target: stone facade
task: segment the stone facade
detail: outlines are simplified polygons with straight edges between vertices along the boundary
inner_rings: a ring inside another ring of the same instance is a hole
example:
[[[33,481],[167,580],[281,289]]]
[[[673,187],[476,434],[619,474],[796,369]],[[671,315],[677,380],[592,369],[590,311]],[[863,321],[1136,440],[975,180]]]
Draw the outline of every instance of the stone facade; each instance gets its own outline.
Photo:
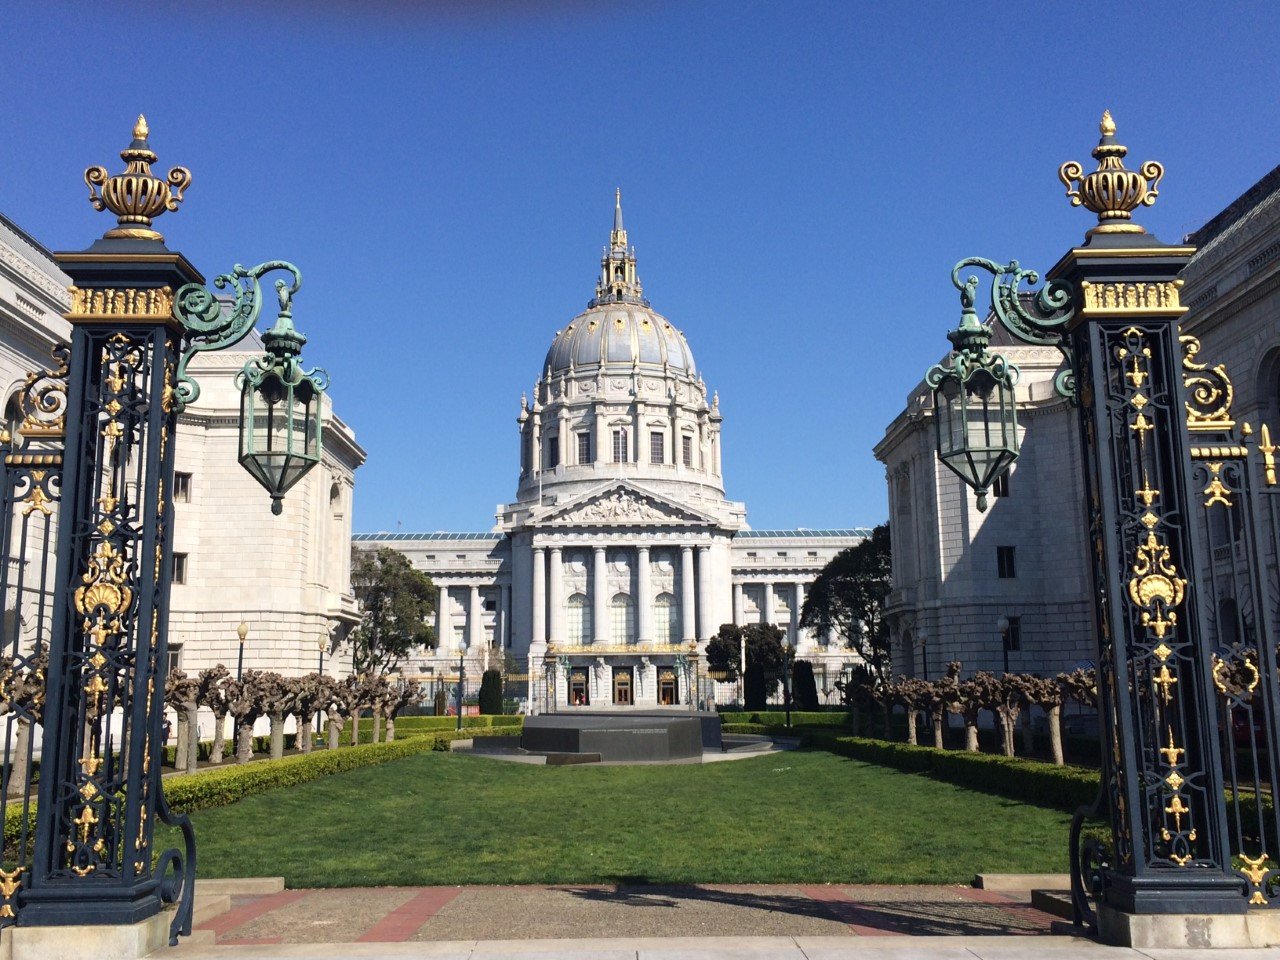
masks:
[[[354,539],[364,547],[388,546],[401,551],[439,585],[438,649],[412,659],[406,672],[436,678],[455,670],[460,653],[472,671],[496,663],[497,651],[528,664],[530,706],[537,707],[534,683],[550,663],[577,673],[581,698],[592,706],[689,704],[688,678],[673,668],[728,623],[772,622],[783,628],[802,656],[831,678],[854,657],[849,651],[798,629],[805,587],[839,550],[858,542],[868,531],[750,531],[744,504],[726,499],[721,467],[719,397],[708,393],[683,334],[644,299],[618,202],[594,297],[586,309],[556,334],[531,395],[522,396],[519,413],[520,469],[516,500],[499,506],[490,534],[360,534]],[[569,689],[561,682],[555,702],[568,705]],[[618,693],[619,676],[629,693]]]
[[[327,396],[323,414],[324,461],[287,494],[283,516],[272,517],[269,497],[237,462],[239,395],[233,377],[259,344],[255,335],[231,352],[202,354],[190,367],[202,388],[201,398],[180,417],[176,440],[175,521],[175,572],[170,621],[171,663],[192,673],[221,661],[235,672],[239,650],[236,628],[244,620],[250,629],[244,652],[244,667],[299,674],[317,669],[323,644],[326,673],[349,673],[350,653],[342,644],[357,613],[350,585],[351,512],[355,471],[366,457],[350,428],[335,415]],[[51,348],[70,339],[70,326],[62,315],[69,307],[68,280],[45,247],[0,215],[0,380],[9,407],[29,372],[49,367]]]

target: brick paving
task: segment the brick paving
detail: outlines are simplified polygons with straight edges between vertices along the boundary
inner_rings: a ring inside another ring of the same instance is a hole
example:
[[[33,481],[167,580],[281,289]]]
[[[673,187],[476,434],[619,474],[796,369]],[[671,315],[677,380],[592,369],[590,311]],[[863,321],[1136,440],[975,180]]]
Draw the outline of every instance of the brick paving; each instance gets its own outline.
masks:
[[[799,937],[897,937],[906,935],[1031,936],[1066,931],[1061,921],[1030,906],[1029,894],[938,886],[762,885],[609,886],[561,885],[551,886],[374,888],[291,890],[265,896],[233,898],[232,910],[196,927],[213,933],[218,945],[533,940],[567,938],[766,936]]]

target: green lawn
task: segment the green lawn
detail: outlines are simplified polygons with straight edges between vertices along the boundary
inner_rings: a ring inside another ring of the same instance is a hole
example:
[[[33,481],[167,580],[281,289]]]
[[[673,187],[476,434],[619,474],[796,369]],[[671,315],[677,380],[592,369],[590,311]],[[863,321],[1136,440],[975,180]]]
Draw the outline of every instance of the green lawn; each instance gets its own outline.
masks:
[[[443,884],[639,882],[968,882],[976,872],[1065,872],[1069,816],[813,750],[705,765],[614,767],[541,767],[445,753],[430,753],[267,793],[194,815],[201,877],[283,875],[290,887]]]

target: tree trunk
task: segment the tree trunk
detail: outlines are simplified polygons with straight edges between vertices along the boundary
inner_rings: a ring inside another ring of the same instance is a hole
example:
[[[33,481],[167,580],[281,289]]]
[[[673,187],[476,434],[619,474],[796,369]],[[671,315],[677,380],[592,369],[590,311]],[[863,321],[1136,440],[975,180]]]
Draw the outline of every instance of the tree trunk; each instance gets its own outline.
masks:
[[[237,743],[235,760],[238,765],[249,762],[253,756],[253,721],[244,718],[239,724],[237,735]]]
[[[376,744],[380,742],[381,724],[381,711],[375,707],[371,712],[372,734],[371,742]]]
[[[225,728],[227,713],[215,713],[215,723],[210,758],[210,764],[221,764],[224,758],[225,742]]]
[[[1022,717],[1022,729],[1023,751],[1024,755],[1031,757],[1035,757],[1035,749],[1034,734],[1032,726],[1032,712],[1029,706],[1024,711]]]
[[[28,755],[30,740],[30,722],[20,718],[15,720],[17,729],[15,736],[6,795],[14,795],[21,796],[29,790],[27,781],[29,772]]]
[[[187,756],[189,744],[189,739],[187,735],[188,719],[185,711],[178,710],[176,714],[176,740],[174,770],[185,770],[187,764]]]
[[[353,713],[352,719],[351,744],[354,746],[359,744],[360,711],[358,710]]]
[[[944,714],[941,710],[933,711],[932,717],[934,736],[934,744],[935,748],[940,750],[944,749]]]
[[[283,755],[284,741],[284,725],[285,717],[281,715],[270,715],[270,759],[275,760],[281,759]]]
[[[334,751],[340,747],[340,737],[343,724],[340,719],[331,714],[328,718],[328,733],[327,748]]]
[[[313,715],[309,714],[300,721],[297,735],[299,748],[302,754],[309,754],[312,750]]]
[[[911,745],[917,745],[917,715],[914,707],[908,706],[906,715],[907,719],[907,743]]]
[[[979,752],[978,728],[976,719],[965,718],[966,742],[965,750],[969,752]]]
[[[185,705],[186,723],[188,743],[185,770],[189,773],[194,773],[197,769],[199,747],[198,704],[194,702],[189,702]]]
[[[1064,758],[1061,725],[1061,705],[1048,706],[1047,715],[1053,763],[1060,766],[1064,765]]]
[[[849,711],[852,731],[854,736],[861,736],[862,732],[861,727],[861,719],[860,712],[856,704],[850,704]]]
[[[386,719],[385,741],[390,742],[394,741],[395,735],[395,719],[394,715],[388,715]]]

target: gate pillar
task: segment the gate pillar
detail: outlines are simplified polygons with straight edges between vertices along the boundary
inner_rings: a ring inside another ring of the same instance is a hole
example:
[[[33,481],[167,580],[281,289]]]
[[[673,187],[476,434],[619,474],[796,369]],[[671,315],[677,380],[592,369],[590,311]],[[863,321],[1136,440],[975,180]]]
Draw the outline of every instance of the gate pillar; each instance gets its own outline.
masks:
[[[1049,272],[1049,279],[1070,283],[1075,312],[1066,333],[1076,380],[1098,641],[1098,693],[1104,745],[1103,784],[1110,811],[1113,853],[1092,877],[1100,905],[1131,914],[1239,914],[1246,910],[1242,882],[1231,869],[1210,656],[1199,613],[1194,516],[1188,485],[1191,464],[1178,321],[1186,309],[1180,305],[1178,274],[1194,252],[1192,247],[1164,244],[1131,221],[1131,210],[1152,202],[1163,168],[1149,161],[1137,171],[1125,171],[1109,113],[1095,151],[1100,169],[1083,177],[1079,163],[1064,164],[1060,174],[1074,202],[1098,213],[1099,224]]]

